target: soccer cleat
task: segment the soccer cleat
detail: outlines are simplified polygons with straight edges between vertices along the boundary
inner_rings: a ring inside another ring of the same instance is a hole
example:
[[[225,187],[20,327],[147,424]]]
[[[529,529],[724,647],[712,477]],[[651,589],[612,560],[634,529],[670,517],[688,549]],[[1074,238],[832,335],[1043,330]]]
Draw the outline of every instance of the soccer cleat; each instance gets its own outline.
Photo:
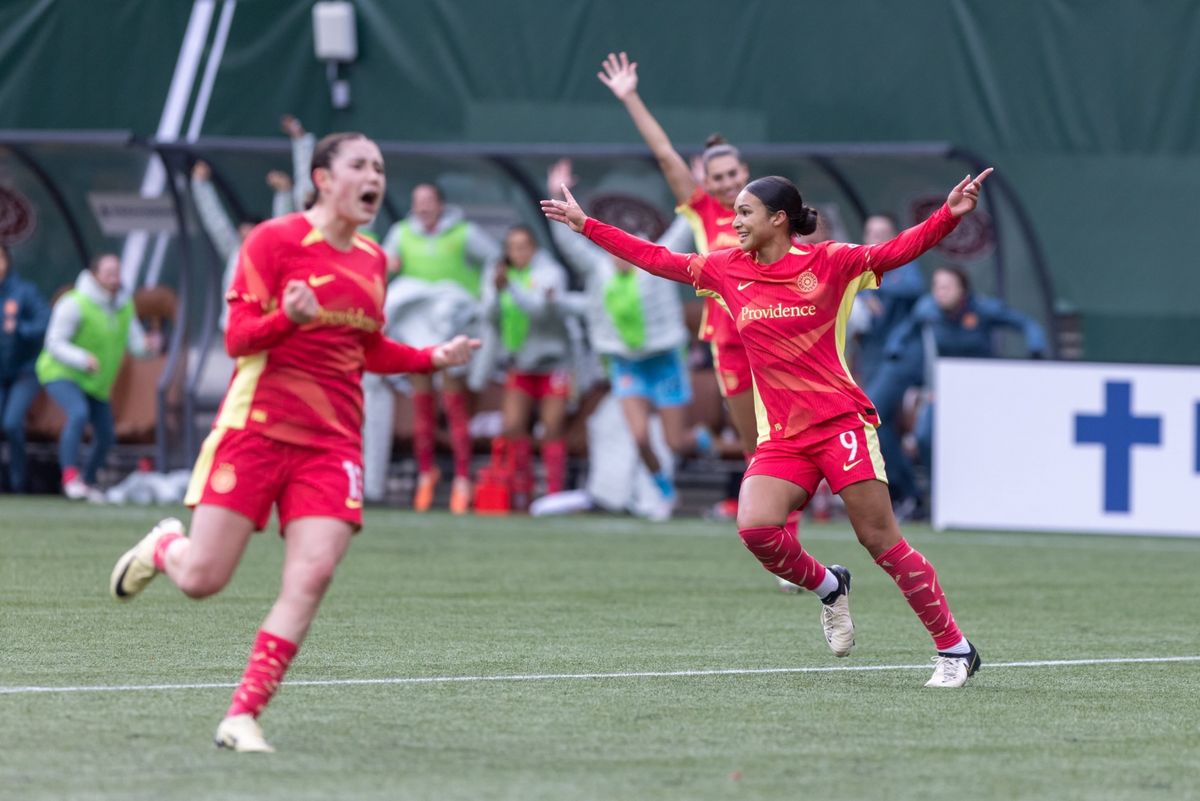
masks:
[[[217,729],[214,737],[214,741],[217,747],[229,749],[238,752],[274,753],[275,749],[266,741],[260,726],[252,715],[247,713],[228,717],[222,720]]]
[[[935,665],[932,677],[924,686],[935,688],[959,688],[964,686],[969,678],[976,673],[982,664],[977,649],[967,641],[971,651],[966,654],[957,654],[945,652],[939,652],[937,656],[933,658]]]
[[[67,499],[74,500],[84,500],[89,498],[89,493],[91,489],[82,479],[77,476],[65,482],[62,487],[63,493]]]
[[[414,512],[427,512],[432,506],[436,486],[440,478],[440,471],[436,468],[426,472],[420,473],[417,478],[417,484],[413,504]]]
[[[159,571],[154,565],[154,554],[158,541],[167,534],[173,532],[182,535],[186,533],[182,522],[174,518],[168,518],[161,521],[131,549],[120,557],[112,572],[110,580],[110,592],[117,600],[127,601],[142,591]]]
[[[838,589],[822,599],[821,620],[826,640],[835,656],[842,657],[848,656],[855,644],[853,623],[848,606],[848,597],[851,586],[851,575],[848,569],[839,565],[831,565],[827,568],[838,578]]]
[[[464,515],[468,513],[472,499],[472,486],[468,477],[456,476],[452,483],[449,507],[451,513],[457,515]]]

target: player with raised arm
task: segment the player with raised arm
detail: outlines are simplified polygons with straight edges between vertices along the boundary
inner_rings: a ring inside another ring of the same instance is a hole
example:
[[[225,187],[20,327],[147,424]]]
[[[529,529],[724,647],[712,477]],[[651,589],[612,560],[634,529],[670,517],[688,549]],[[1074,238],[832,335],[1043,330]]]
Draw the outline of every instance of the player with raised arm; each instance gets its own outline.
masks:
[[[219,592],[229,581],[253,532],[264,528],[275,505],[285,548],[280,593],[256,636],[247,668],[216,734],[216,745],[240,751],[272,751],[257,722],[303,641],[338,564],[362,521],[362,372],[428,372],[466,362],[478,342],[462,337],[420,351],[382,336],[386,260],[382,250],[355,230],[377,214],[386,186],[382,155],[376,144],[358,132],[328,135],[316,145],[311,164],[317,199],[309,209],[260,224],[246,239],[227,301],[230,312],[225,345],[238,364],[213,427],[199,454],[185,502],[194,509],[189,533],[177,519],[164,520],[116,562],[109,588],[118,600],[128,600],[142,591],[158,573],[165,573],[188,597],[203,598]]]
[[[749,172],[737,149],[717,135],[710,137],[701,156],[704,178],[703,187],[698,183],[691,168],[675,149],[666,133],[638,95],[637,65],[623,53],[607,55],[598,77],[625,106],[636,127],[653,154],[678,204],[677,211],[691,221],[696,249],[701,253],[738,246],[738,239],[732,225],[734,200],[749,179]],[[699,333],[700,339],[710,343],[718,386],[727,404],[744,453],[749,460],[755,449],[755,414],[749,363],[736,323],[716,299],[710,296],[705,298],[705,307]]]
[[[991,172],[990,168],[973,179],[968,175],[949,194],[946,203],[924,222],[879,245],[859,246],[833,242],[796,244],[792,237],[813,232],[818,213],[803,203],[799,191],[786,179],[774,176],[754,180],[738,194],[734,208],[739,247],[702,254],[677,254],[587,217],[565,188],[566,200],[544,200],[541,207],[548,218],[568,225],[615,255],[648,271],[720,296],[736,321],[750,360],[757,411],[758,445],[740,493],[737,525],[743,542],[768,570],[817,594],[822,599],[822,625],[833,654],[846,657],[854,644],[854,628],[848,606],[851,573],[843,567],[822,565],[783,527],[790,512],[806,504],[822,478],[841,495],[858,540],[894,581],[933,639],[938,653],[928,687],[962,687],[980,665],[979,653],[958,628],[932,564],[903,538],[891,507],[876,430],[878,419],[872,403],[852,379],[843,355],[847,317],[856,291],[877,287],[884,273],[911,261],[953,231],[961,217],[976,208],[981,184]]]

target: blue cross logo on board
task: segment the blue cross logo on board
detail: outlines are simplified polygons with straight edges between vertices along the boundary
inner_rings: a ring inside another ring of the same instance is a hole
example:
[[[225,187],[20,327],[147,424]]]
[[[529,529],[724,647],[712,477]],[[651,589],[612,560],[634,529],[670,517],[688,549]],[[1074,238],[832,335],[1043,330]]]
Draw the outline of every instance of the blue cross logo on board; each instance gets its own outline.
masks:
[[[1161,416],[1133,416],[1131,409],[1132,384],[1127,381],[1106,381],[1105,386],[1105,404],[1102,414],[1076,414],[1075,419],[1075,440],[1076,444],[1099,445],[1104,449],[1104,510],[1108,513],[1129,513],[1131,504],[1130,500],[1132,480],[1131,459],[1133,447],[1139,445],[1161,445]]]

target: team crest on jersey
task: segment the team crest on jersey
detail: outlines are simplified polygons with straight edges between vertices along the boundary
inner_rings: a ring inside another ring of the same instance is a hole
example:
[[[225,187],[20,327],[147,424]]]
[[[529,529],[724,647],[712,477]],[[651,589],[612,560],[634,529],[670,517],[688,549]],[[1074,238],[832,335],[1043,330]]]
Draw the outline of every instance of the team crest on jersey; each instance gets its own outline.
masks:
[[[210,480],[210,485],[213,491],[220,494],[226,494],[232,491],[237,485],[237,476],[233,465],[229,463],[221,463],[213,473]]]
[[[803,294],[808,294],[814,291],[819,286],[819,280],[811,270],[806,270],[800,273],[796,280],[796,285],[799,291]]]

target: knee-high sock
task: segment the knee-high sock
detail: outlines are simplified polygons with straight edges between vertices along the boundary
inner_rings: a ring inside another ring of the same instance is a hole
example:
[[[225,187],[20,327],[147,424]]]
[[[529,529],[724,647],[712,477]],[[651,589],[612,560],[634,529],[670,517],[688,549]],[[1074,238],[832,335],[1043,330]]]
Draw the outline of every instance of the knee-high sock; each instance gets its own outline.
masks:
[[[739,534],[747,548],[756,556],[766,569],[778,576],[810,590],[817,590],[826,576],[826,568],[801,546],[794,532],[783,526],[763,526],[739,529]]]
[[[564,439],[545,440],[541,444],[541,452],[546,473],[547,493],[555,493],[562,491],[565,484],[567,464],[567,454],[566,443]]]
[[[247,713],[257,717],[277,690],[287,669],[298,650],[299,645],[260,629],[257,634],[248,663],[240,684],[234,692],[226,717]]]
[[[533,479],[532,464],[532,444],[529,436],[521,436],[510,440],[512,475],[512,487],[514,492],[528,494],[532,492]]]
[[[436,411],[435,398],[432,393],[416,392],[413,396],[413,447],[419,473],[427,473],[434,469],[434,457],[436,422]]]
[[[946,650],[959,642],[962,636],[939,583],[936,571],[920,552],[902,540],[874,561],[891,576],[922,623],[931,635],[938,651]]]
[[[444,393],[443,400],[449,423],[455,477],[469,478],[472,446],[469,430],[470,415],[469,408],[469,396],[465,393]]]

